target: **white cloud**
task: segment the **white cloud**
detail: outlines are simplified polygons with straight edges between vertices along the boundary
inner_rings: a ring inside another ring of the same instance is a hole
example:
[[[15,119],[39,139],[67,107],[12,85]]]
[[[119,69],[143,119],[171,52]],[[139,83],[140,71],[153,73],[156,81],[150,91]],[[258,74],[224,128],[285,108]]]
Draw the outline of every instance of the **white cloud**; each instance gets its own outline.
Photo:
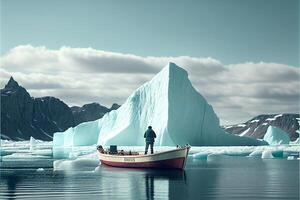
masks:
[[[0,80],[0,87],[4,86],[11,75],[29,91],[32,96],[56,96],[70,105],[79,105],[95,101],[102,103],[108,106],[114,102],[121,103],[139,86],[150,79],[164,66],[169,62],[174,62],[187,70],[195,88],[203,95],[214,108],[223,123],[232,123],[246,120],[256,115],[264,113],[299,112],[299,68],[275,63],[253,63],[249,62],[224,66],[219,60],[211,58],[196,58],[187,56],[173,57],[142,57],[134,55],[101,51],[90,48],[75,48],[63,47],[57,50],[51,50],[44,47],[34,47],[29,45],[15,47],[1,57]]]

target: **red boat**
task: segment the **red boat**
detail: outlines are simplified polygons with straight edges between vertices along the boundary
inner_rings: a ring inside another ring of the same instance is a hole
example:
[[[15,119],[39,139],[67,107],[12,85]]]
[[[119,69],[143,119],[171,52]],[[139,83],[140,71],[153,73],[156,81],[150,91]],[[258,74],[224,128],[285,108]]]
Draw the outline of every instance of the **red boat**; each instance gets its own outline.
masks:
[[[117,154],[115,155],[104,153],[100,153],[102,152],[98,151],[101,164],[104,164],[110,166],[116,167],[139,168],[167,168],[180,169],[184,169],[190,147],[186,145],[186,147],[176,149],[147,155],[121,155]]]

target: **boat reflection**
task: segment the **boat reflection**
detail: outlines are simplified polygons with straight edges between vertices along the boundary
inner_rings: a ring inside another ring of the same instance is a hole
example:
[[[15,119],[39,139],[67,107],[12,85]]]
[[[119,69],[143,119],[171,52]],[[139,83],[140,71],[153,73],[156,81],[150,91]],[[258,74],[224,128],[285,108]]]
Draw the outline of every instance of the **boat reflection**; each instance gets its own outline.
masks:
[[[148,199],[150,200],[155,199],[155,195],[163,198],[169,198],[172,192],[174,192],[172,188],[174,184],[178,183],[182,186],[186,184],[186,178],[184,170],[148,169],[141,169],[119,168],[115,168],[103,165],[100,170],[101,182],[100,190],[103,191],[118,190],[120,195],[120,193],[128,195],[132,199]],[[112,185],[109,183],[115,178],[120,179],[119,183]],[[125,187],[126,189],[130,189],[130,192],[121,190]],[[185,188],[184,186],[181,190]]]
[[[154,176],[149,175],[147,174],[145,178],[145,190],[146,198],[151,200],[154,199]]]
[[[1,175],[1,180],[6,180],[7,189],[7,193],[4,195],[6,196],[8,200],[13,199],[15,199],[17,197],[16,192],[17,194],[16,189],[17,185],[20,181],[20,177],[14,174],[9,174],[7,175]]]

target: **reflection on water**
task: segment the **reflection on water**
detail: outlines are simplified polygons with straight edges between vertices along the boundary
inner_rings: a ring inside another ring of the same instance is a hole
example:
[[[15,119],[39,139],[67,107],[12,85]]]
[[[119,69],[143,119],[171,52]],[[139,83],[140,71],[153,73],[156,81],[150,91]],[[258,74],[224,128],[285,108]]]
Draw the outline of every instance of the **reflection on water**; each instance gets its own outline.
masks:
[[[7,186],[7,193],[6,195],[7,199],[15,199],[16,195],[15,192],[16,194],[16,186],[20,181],[20,180],[19,176],[12,174],[11,175],[5,176],[4,175],[3,179],[6,180]],[[2,178],[0,179],[2,180]]]
[[[147,174],[145,178],[145,190],[146,198],[152,200],[154,199],[154,176],[150,175]]]
[[[166,198],[170,197],[170,193],[171,187],[173,182],[177,182],[181,184],[185,184],[185,171],[179,170],[153,170],[133,169],[113,168],[105,166],[102,166],[99,173],[101,177],[98,186],[100,191],[115,191],[119,192],[113,196],[116,198],[123,198],[124,196],[130,199],[155,199],[155,197]]]
[[[37,172],[36,169],[0,169],[0,199],[70,199],[162,199],[253,199],[299,199],[299,161],[273,160],[266,160],[236,157],[220,156],[214,156],[205,161],[189,160],[186,170],[182,171],[178,170],[149,170],[116,168],[101,166],[97,171],[58,171],[54,172],[51,168],[47,169],[43,172]]]

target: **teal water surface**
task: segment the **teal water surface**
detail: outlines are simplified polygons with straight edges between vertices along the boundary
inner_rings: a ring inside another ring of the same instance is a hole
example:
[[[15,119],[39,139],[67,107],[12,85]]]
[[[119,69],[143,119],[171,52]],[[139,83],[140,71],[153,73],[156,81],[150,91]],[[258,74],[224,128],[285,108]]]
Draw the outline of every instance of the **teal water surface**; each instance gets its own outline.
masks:
[[[230,200],[241,199],[292,199],[299,200],[299,160],[273,159],[266,159],[231,156],[223,156],[217,155],[211,156],[206,160],[194,160],[189,158],[185,171],[175,170],[156,170],[113,168],[105,166],[101,166],[95,171],[92,170],[54,171],[49,164],[52,161],[40,161],[39,165],[46,162],[44,170],[38,171],[33,162],[31,168],[29,163],[26,168],[22,167],[1,167],[0,172],[0,199],[207,199],[226,199]]]

